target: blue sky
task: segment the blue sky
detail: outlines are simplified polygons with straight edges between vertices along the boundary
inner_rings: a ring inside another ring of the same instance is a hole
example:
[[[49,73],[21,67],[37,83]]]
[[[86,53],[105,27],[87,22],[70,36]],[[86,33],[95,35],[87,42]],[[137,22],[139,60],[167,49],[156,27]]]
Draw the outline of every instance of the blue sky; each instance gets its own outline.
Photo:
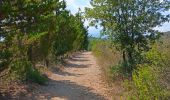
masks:
[[[75,14],[78,10],[78,8],[81,8],[82,11],[84,11],[84,8],[87,7],[91,7],[90,4],[90,0],[66,0],[67,4],[67,9],[71,11],[72,14]],[[87,30],[89,31],[89,35],[95,36],[96,37],[100,36],[100,32],[101,28],[97,29],[95,27],[91,27]],[[169,24],[168,22],[164,24],[160,27],[157,27],[154,29],[158,30],[162,32],[170,31],[170,22]],[[88,21],[86,21],[85,23],[86,27],[88,25]],[[170,11],[169,12],[170,14]]]

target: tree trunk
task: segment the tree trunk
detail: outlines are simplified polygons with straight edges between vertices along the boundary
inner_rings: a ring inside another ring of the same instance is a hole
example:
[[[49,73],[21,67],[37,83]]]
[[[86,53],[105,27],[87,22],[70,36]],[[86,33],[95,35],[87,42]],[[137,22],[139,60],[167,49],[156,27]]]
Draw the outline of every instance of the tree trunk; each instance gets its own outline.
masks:
[[[33,67],[34,68],[35,68],[35,64],[33,60],[33,59],[32,46],[32,45],[28,47],[27,56],[28,54],[28,61],[30,61]]]
[[[48,67],[49,67],[49,62],[48,58],[45,58],[45,66]]]
[[[134,64],[134,60],[132,56],[132,51],[129,51],[128,54],[128,61],[129,65],[128,72],[131,73],[132,73]]]
[[[125,72],[127,72],[127,62],[126,57],[126,53],[127,52],[123,51],[123,67],[125,68]]]

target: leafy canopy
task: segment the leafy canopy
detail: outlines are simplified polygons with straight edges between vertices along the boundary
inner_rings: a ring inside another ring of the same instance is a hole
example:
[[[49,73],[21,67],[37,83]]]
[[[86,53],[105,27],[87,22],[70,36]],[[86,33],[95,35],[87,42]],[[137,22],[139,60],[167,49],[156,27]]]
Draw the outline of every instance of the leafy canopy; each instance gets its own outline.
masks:
[[[163,25],[161,24],[169,20],[170,16],[169,14],[165,14],[165,12],[169,10],[170,5],[170,1],[168,0],[91,0],[91,2],[92,8],[86,8],[86,17],[91,20],[91,25],[96,25],[99,23],[103,28],[102,32],[104,35],[108,35],[111,40],[112,38],[113,44],[117,49],[122,51],[123,58],[123,62],[125,66],[126,72],[131,72],[135,67],[138,63],[142,63],[142,53],[148,51],[150,48],[150,43],[154,43],[154,41],[158,39],[160,35],[158,31],[157,31],[153,29],[157,26]]]

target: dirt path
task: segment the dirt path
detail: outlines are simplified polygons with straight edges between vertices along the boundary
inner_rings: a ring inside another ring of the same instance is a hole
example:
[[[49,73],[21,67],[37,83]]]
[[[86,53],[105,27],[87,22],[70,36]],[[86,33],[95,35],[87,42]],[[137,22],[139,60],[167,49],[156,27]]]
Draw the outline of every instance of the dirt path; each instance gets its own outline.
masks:
[[[51,79],[48,86],[43,86],[40,90],[36,98],[36,100],[110,100],[109,96],[105,95],[107,94],[106,92],[107,90],[105,86],[104,87],[104,83],[101,79],[101,71],[99,67],[96,63],[96,61],[94,57],[91,53],[92,52],[85,52],[81,53],[75,54],[73,58],[69,59],[67,64],[62,72],[53,72],[50,78]]]

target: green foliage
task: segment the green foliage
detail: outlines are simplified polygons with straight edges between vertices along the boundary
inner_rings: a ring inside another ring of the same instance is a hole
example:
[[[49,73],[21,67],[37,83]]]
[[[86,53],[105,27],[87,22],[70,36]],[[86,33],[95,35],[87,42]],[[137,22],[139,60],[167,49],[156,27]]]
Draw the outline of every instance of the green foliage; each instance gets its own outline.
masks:
[[[143,65],[141,65],[133,74],[132,79],[132,83],[128,86],[130,86],[128,91],[130,96],[129,95],[130,100],[132,99],[135,100],[137,99],[142,100],[149,100],[154,99],[158,100],[163,99],[163,100],[168,99],[166,92],[159,82],[159,78],[157,74],[152,72],[154,72],[153,66]]]
[[[154,45],[153,45],[152,49],[144,55],[145,57],[145,63],[149,64],[150,65],[155,67],[152,67],[156,70],[153,72],[156,72],[157,71],[160,77],[162,72],[163,73],[164,73],[163,70],[169,67],[166,63],[170,61],[168,59],[168,55],[163,49],[163,52],[159,50],[160,44],[158,43]],[[163,45],[162,43],[161,45]]]
[[[124,66],[127,66],[123,64],[127,64],[125,63],[119,62],[117,65],[111,66],[110,70],[112,75],[113,80],[116,80],[121,77],[122,79],[126,78],[130,76],[129,73],[126,72],[126,69],[124,69]]]
[[[40,74],[40,72],[36,69],[34,69],[30,67],[27,71],[26,78],[27,81],[29,81],[43,85],[45,85],[47,83],[48,79]]]
[[[88,43],[87,31],[85,27],[84,28],[80,13],[76,13],[78,14],[75,16],[71,15],[70,12],[66,11],[63,11],[57,18],[57,24],[58,22],[57,28],[58,30],[56,31],[55,40],[53,46],[53,51],[56,57],[57,59],[57,57],[62,55],[70,51],[74,51],[87,49]]]
[[[154,46],[150,51],[145,54],[146,58],[145,60],[146,62],[147,63],[138,65],[138,69],[135,70],[132,75],[132,82],[128,82],[127,81],[128,85],[126,83],[126,85],[128,92],[129,98],[132,99],[137,100],[135,99],[144,100],[142,99],[147,100],[155,99],[157,100],[161,99],[162,100],[168,100],[169,96],[170,96],[169,91],[165,85],[164,85],[163,81],[161,81],[163,77],[162,76],[161,74],[165,72],[161,72],[165,69],[165,66],[163,62],[161,61],[166,60],[166,59],[165,55],[161,53],[157,50],[157,46],[155,44]]]
[[[13,79],[11,80],[18,80],[25,81],[26,79],[26,77],[28,69],[30,69],[32,66],[30,62],[25,59],[17,59],[10,64],[10,69],[11,75]]]
[[[50,62],[46,60],[53,59],[50,55],[55,55],[55,58],[69,52],[86,49],[88,44],[87,37],[87,30],[83,25],[83,21],[82,21],[80,12],[75,16],[65,9],[66,5],[65,1],[53,0],[15,0],[9,1],[11,0],[0,0],[0,58],[0,75],[2,70],[9,68],[14,78],[20,80],[24,81],[27,79],[41,84],[46,81],[36,69],[36,64],[43,61]],[[47,67],[50,64],[46,64]]]
[[[0,49],[0,71],[1,71],[7,67],[5,66],[9,64],[9,58],[11,57],[11,53],[7,50],[3,50],[1,51]]]
[[[30,62],[25,59],[20,59],[13,61],[10,65],[10,73],[11,71],[10,75],[10,79],[13,80],[25,81],[29,81],[30,83],[30,81],[35,83],[42,84],[42,85],[46,83],[48,80],[48,79],[44,77],[40,74],[38,70],[33,68],[31,62]]]
[[[101,41],[103,40],[94,40],[92,41],[91,42],[92,48],[91,48],[93,53],[98,57],[102,55],[102,49],[98,49],[101,48],[101,46],[105,46],[103,44],[105,43]]]
[[[152,75],[153,70],[152,70],[147,66],[143,65],[145,66],[141,66],[143,67],[138,69],[139,70],[138,72],[134,72],[133,77],[133,81],[137,90],[139,95],[138,95],[140,99],[142,99],[146,98],[147,100],[152,99],[161,99],[159,98],[164,96],[162,95],[161,91],[162,93],[161,87],[159,87],[157,80],[158,79],[153,73]]]
[[[136,69],[137,65],[143,62],[143,58],[142,54],[150,49],[151,45],[150,44],[155,42],[160,36],[159,32],[154,30],[153,31],[154,27],[158,26],[165,22],[169,20],[170,16],[169,15],[165,15],[161,12],[168,11],[169,9],[170,1],[168,0],[137,0],[91,0],[91,8],[86,8],[86,17],[91,20],[91,25],[99,25],[99,24],[103,27],[103,31],[102,34],[104,35],[108,35],[109,38],[112,39],[112,44],[118,49],[116,50],[121,50],[122,53],[123,63],[126,63],[124,67],[125,70],[126,68],[126,72],[132,74],[133,70]]]
[[[124,87],[126,91],[125,90],[123,94],[123,98],[130,100],[144,100],[161,99],[165,100],[169,98],[170,96],[168,88],[169,86],[169,79],[168,75],[169,69],[169,48],[168,50],[163,46],[164,44],[157,43],[153,45],[152,44],[152,49],[151,49],[147,52],[141,54],[144,58],[141,64],[138,64],[137,69],[133,70],[132,77],[129,79],[129,74],[125,72],[124,66],[122,62],[120,62],[120,55],[118,55],[114,54],[114,48],[110,48],[110,41],[108,40],[94,39],[95,40],[89,42],[92,46],[92,51],[93,53],[97,58],[99,64],[102,68],[104,72],[105,78],[111,82],[117,82],[122,80],[127,79],[124,83]]]
[[[90,19],[91,21],[90,25],[94,26],[99,25],[103,26],[102,35],[107,35],[110,40],[112,45],[118,50],[122,53],[122,60],[120,64],[116,65],[111,65],[111,71],[113,78],[114,76],[119,77],[122,73],[131,76],[132,80],[128,80],[127,85],[128,89],[129,100],[133,99],[136,100],[148,100],[169,99],[168,89],[166,84],[169,84],[163,79],[168,76],[167,72],[169,68],[166,54],[159,52],[161,51],[166,52],[160,49],[158,50],[158,46],[153,46],[162,34],[157,31],[153,29],[156,27],[161,25],[165,22],[170,21],[170,14],[161,13],[167,11],[168,11],[170,6],[170,0],[91,0],[91,7],[86,9],[86,18]],[[92,46],[92,50],[99,58],[102,56],[103,63],[107,63],[108,57],[107,49],[111,56],[110,50],[105,48],[101,42],[99,43],[94,43],[94,49]],[[107,54],[105,58],[103,54]],[[113,55],[112,58],[116,58]],[[128,97],[126,94],[125,98]]]
[[[24,59],[22,58],[28,59],[31,63],[33,65],[38,61],[39,61],[46,58],[49,52],[48,49],[50,48],[50,41],[47,41],[48,40],[52,40],[50,37],[52,33],[53,28],[51,23],[53,22],[53,17],[55,17],[54,10],[56,10],[56,7],[60,6],[61,9],[62,7],[62,3],[58,1],[54,0],[35,1],[25,0],[26,1],[20,0],[16,0],[12,1],[6,0],[8,1],[1,1],[1,5],[0,20],[1,24],[0,25],[0,38],[4,39],[0,42],[0,48],[1,48],[0,52],[2,55],[6,55],[7,53],[5,52],[9,52],[10,54],[11,55],[0,58],[0,60],[5,68],[7,68],[18,59]],[[43,44],[47,46],[42,46],[42,41],[46,41],[48,44]],[[37,53],[36,57],[33,55]],[[7,62],[4,64],[2,63]]]

